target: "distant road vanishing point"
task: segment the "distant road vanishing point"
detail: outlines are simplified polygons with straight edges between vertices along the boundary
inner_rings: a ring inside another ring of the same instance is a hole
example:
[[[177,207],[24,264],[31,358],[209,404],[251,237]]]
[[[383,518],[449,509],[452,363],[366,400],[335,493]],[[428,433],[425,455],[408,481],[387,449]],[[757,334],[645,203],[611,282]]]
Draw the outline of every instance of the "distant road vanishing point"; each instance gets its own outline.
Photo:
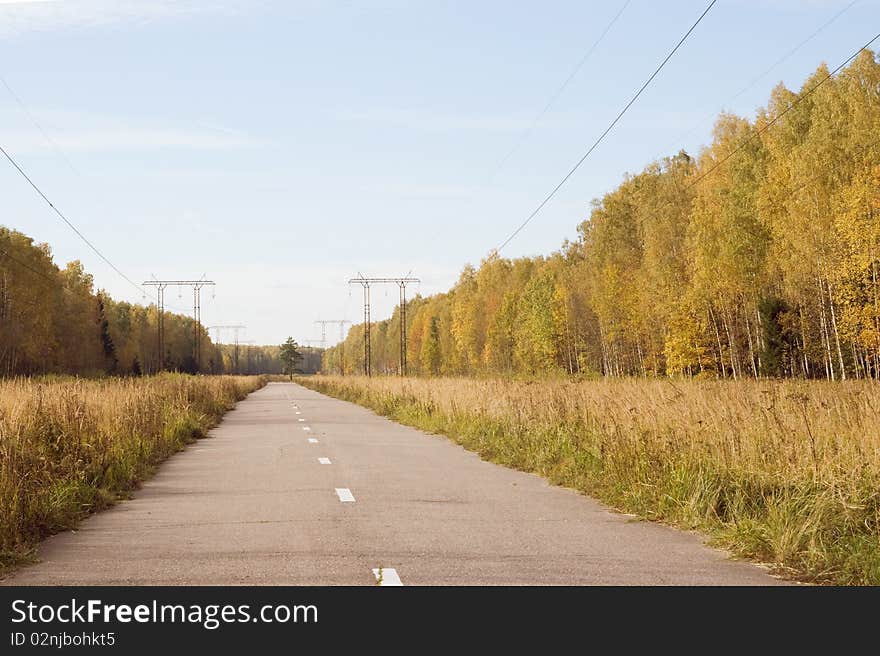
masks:
[[[388,421],[359,406],[333,399],[291,383],[271,383],[238,404],[206,438],[168,460],[132,499],[85,520],[76,531],[56,535],[40,545],[39,563],[21,569],[2,583],[21,585],[376,585],[551,585],[570,584],[675,585],[771,585],[783,583],[758,566],[730,559],[725,553],[704,546],[698,536],[616,513],[575,491],[553,486],[536,476],[491,464],[445,439]]]

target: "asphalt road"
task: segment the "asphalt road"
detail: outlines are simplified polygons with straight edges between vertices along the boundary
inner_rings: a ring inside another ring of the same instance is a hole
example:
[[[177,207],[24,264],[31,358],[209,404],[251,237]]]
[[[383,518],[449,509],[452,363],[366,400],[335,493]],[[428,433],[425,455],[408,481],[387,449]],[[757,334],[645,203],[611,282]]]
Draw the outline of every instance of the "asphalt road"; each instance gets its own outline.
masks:
[[[194,584],[375,585],[379,574],[384,585],[477,584],[656,584],[769,585],[781,583],[760,567],[730,559],[726,554],[704,546],[697,536],[614,513],[586,496],[548,484],[541,478],[488,463],[446,439],[396,424],[356,405],[336,400],[293,384],[273,383],[244,400],[204,439],[167,461],[133,498],[84,521],[77,531],[57,535],[42,543],[38,564],[23,568],[2,583],[24,585],[57,584],[185,585]]]

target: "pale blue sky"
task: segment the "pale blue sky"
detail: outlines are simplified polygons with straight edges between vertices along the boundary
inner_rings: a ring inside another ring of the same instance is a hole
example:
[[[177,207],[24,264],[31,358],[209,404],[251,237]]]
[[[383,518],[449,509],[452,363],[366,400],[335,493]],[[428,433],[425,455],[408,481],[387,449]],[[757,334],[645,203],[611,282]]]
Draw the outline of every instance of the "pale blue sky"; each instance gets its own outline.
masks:
[[[0,84],[0,140],[64,213],[132,279],[198,277],[204,273],[217,282],[216,298],[203,300],[204,323],[246,323],[249,339],[274,344],[290,334],[300,340],[318,338],[317,317],[361,319],[360,288],[349,291],[345,281],[359,271],[372,276],[420,275],[423,294],[447,290],[467,261],[476,264],[524,219],[585,151],[701,12],[709,0],[632,1],[548,113],[499,171],[500,163],[625,1],[472,2],[160,0],[0,0],[0,73],[53,142],[47,141],[5,87]],[[740,96],[739,92],[852,1],[720,0],[651,86],[562,191],[504,251],[507,256],[548,253],[573,236],[591,201],[655,158],[684,148],[695,152],[708,141],[714,115],[723,108],[751,117],[779,80],[796,89],[823,60],[834,67],[880,30],[880,2],[861,0]],[[139,294],[103,263],[56,218],[7,162],[0,161],[1,222],[51,244],[59,264],[78,257],[114,297],[140,301]],[[397,299],[397,289],[374,290],[374,319],[388,317]],[[169,301],[186,309],[190,294]]]

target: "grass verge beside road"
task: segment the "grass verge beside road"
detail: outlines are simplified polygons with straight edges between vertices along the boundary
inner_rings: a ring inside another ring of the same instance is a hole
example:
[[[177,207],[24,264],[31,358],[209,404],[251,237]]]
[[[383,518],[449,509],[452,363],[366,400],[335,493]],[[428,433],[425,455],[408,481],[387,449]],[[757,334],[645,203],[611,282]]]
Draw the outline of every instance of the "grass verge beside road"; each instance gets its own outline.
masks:
[[[74,528],[82,517],[102,509],[122,498],[153,472],[156,465],[194,440],[204,436],[235,403],[266,383],[262,377],[163,375],[139,378],[110,378],[95,380],[63,378],[13,379],[0,381],[0,575],[13,565],[29,559],[37,542],[52,533]]]
[[[773,564],[777,570],[804,580],[841,584],[880,584],[880,386],[873,382],[754,381],[724,382],[625,380],[579,382],[454,379],[414,379],[317,376],[297,379],[300,384],[326,394],[361,404],[404,424],[444,435],[493,462],[538,474],[557,484],[574,488],[641,517],[703,532],[716,544],[742,556]]]

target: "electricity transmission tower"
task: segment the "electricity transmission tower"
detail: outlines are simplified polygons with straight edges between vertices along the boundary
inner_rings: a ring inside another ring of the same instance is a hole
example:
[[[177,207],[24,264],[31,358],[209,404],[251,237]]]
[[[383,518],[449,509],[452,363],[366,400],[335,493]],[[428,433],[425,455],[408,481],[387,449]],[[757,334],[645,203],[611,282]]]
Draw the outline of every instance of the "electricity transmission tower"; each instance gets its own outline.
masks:
[[[245,340],[238,343],[240,344],[245,346],[246,374],[250,375],[253,373],[252,358],[252,348],[255,344],[255,340]],[[236,369],[236,373],[241,373],[238,362],[238,344],[236,346],[236,355],[235,357],[236,361],[235,365]]]
[[[364,373],[367,377],[371,375],[370,306],[370,284],[397,284],[400,292],[400,374],[405,377],[407,368],[406,353],[406,285],[410,283],[419,283],[421,279],[409,277],[369,278],[359,274],[357,278],[349,279],[349,284],[357,283],[362,285],[364,293],[364,324],[365,328],[364,347]]]
[[[200,305],[200,291],[202,287],[215,285],[214,281],[200,279],[202,280],[153,280],[144,282],[143,286],[155,286],[157,290],[157,309],[158,313],[157,324],[159,356],[159,371],[164,370],[165,346],[164,310],[164,290],[171,285],[179,287],[186,286],[193,288],[193,309],[194,327],[193,334],[193,355],[195,370],[200,370],[201,340]]]
[[[344,376],[344,363],[345,365],[344,354],[345,326],[347,324],[351,324],[351,321],[344,319],[339,320],[335,319],[331,320],[317,320],[314,322],[321,325],[321,340],[322,348],[326,348],[326,329],[328,324],[338,324],[340,331],[340,340],[339,344],[340,352],[340,370],[342,375]]]
[[[239,368],[240,336],[240,331],[245,330],[247,326],[241,325],[216,325],[208,327],[208,330],[216,330],[216,343],[220,344],[221,331],[228,330],[232,330],[234,335],[233,348],[233,372],[237,374],[240,373]]]
[[[221,339],[221,331],[232,330],[234,334],[234,342],[236,345],[239,341],[239,331],[246,329],[246,326],[242,325],[213,325],[206,328],[210,331],[212,330],[216,331],[215,336],[215,342],[219,344],[222,343]]]

